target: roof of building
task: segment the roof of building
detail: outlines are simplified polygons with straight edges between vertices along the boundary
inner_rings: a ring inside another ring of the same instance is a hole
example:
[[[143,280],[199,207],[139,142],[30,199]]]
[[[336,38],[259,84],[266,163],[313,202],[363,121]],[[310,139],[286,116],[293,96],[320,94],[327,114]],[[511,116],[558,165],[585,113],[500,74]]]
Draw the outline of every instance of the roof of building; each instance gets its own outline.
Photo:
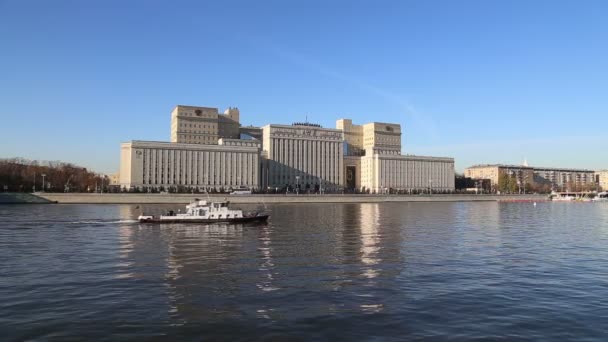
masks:
[[[297,128],[302,128],[302,126],[281,124],[268,124],[264,126],[263,125],[262,129],[267,128],[288,128],[292,129]],[[343,133],[343,129],[330,128],[322,127],[310,126],[306,126],[311,128],[312,129],[327,131],[338,132]]]
[[[474,165],[467,168],[467,169],[491,167],[508,168],[531,169],[535,170],[558,171],[581,172],[593,172],[592,170],[584,169],[561,168],[551,167],[542,167],[530,166],[503,164],[477,164],[479,165]]]
[[[188,108],[205,109],[209,109],[213,110],[218,111],[218,108],[216,107],[209,107],[201,106],[183,105],[175,105],[174,109],[175,108]]]
[[[293,125],[291,126],[305,126],[321,128],[323,127],[319,124],[307,122],[295,122],[291,124]]]

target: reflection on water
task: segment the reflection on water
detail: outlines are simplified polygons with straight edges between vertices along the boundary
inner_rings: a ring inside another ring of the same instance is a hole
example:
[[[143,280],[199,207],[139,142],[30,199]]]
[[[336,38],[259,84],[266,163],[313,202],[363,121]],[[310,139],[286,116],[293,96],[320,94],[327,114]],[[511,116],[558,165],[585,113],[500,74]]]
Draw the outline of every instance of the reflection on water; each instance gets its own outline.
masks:
[[[608,276],[604,266],[608,251],[608,204],[520,203],[416,203],[273,205],[269,223],[232,225],[140,224],[133,220],[143,211],[165,211],[172,206],[87,205],[11,206],[0,207],[0,271],[4,276],[0,278],[0,333],[10,339],[149,338],[171,335],[176,338],[203,339],[261,338],[356,339],[361,337],[450,338],[511,339],[530,338],[603,340],[608,312]]]
[[[364,271],[364,275],[368,278],[374,278],[378,275],[378,271],[374,269],[374,265],[378,264],[382,260],[376,257],[380,248],[379,242],[380,238],[378,233],[379,223],[379,204],[361,204],[360,223],[361,230],[360,234],[361,240],[361,260],[364,265],[368,266]]]

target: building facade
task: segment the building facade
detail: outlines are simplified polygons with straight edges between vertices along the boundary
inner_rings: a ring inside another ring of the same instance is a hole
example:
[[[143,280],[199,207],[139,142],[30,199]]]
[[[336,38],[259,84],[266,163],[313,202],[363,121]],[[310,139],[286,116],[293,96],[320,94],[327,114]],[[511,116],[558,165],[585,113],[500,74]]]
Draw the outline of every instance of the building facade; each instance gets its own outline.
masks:
[[[320,191],[324,189],[328,191],[334,191],[343,185],[343,144],[342,131],[335,129],[327,129],[314,124],[303,123],[290,125],[267,125],[262,127],[263,135],[263,150],[265,154],[263,185],[268,188],[297,188],[303,190]]]
[[[401,126],[398,124],[375,122],[355,126],[350,119],[341,119],[336,121],[336,127],[343,132],[346,149],[345,164],[345,188],[375,193],[404,192],[412,191],[445,192],[454,190],[454,160],[449,158],[401,155]]]
[[[206,144],[217,145],[220,138],[238,139],[240,136],[239,128],[240,114],[238,108],[228,108],[223,114],[219,114],[218,109],[209,107],[201,107],[178,105],[173,110],[171,114],[171,142],[175,143],[198,144]]]
[[[608,191],[608,170],[601,170],[594,173],[596,178],[595,177],[596,182],[603,191]]]
[[[415,190],[425,192],[425,191],[442,192],[454,190],[454,160],[450,158],[417,156],[384,154],[375,154],[372,156],[366,156],[361,158],[361,188],[368,189],[377,193],[389,193]]]
[[[490,180],[492,186],[498,185],[500,178],[504,176],[514,177],[518,184],[530,184],[534,183],[534,168],[526,166],[509,165],[496,164],[492,165],[476,165],[465,169],[464,176],[477,180],[483,180],[485,179]]]
[[[122,143],[119,186],[129,189],[135,188],[164,190],[177,187],[195,188],[200,190],[242,188],[307,192],[333,192],[343,190],[359,190],[376,193],[414,190],[429,191],[454,191],[454,159],[447,158],[401,155],[401,126],[397,124],[374,122],[355,126],[350,119],[337,120],[335,130],[308,123],[295,123],[291,125],[270,124],[263,127],[241,126],[239,109],[230,108],[220,115],[217,108],[177,105],[171,113],[171,142],[133,141]]]
[[[594,172],[589,170],[581,169],[550,168],[544,167],[536,167],[513,165],[494,164],[490,165],[477,165],[470,167],[465,170],[465,176],[470,178],[479,180],[488,178],[493,186],[498,185],[501,176],[514,177],[519,185],[524,185],[528,184],[533,185],[547,185],[556,190],[560,190],[577,186],[584,186],[593,185],[595,182]]]
[[[401,128],[399,124],[373,122],[362,125],[353,125],[352,120],[348,119],[341,119],[336,121],[336,128],[343,131],[346,148],[346,154],[350,156],[359,156],[372,155],[376,153],[385,154],[390,154],[401,155]]]
[[[121,147],[121,153],[120,186],[127,189],[137,188],[146,189],[166,190],[170,188],[182,187],[195,188],[202,190],[240,188],[259,189],[259,181],[260,163],[259,156],[260,146],[259,142],[250,140],[220,139],[218,145],[185,144],[164,142],[134,141],[123,143]]]
[[[548,184],[560,188],[566,188],[573,185],[590,185],[595,183],[595,174],[592,170],[578,169],[550,168],[544,168],[534,167],[534,182],[537,184]]]

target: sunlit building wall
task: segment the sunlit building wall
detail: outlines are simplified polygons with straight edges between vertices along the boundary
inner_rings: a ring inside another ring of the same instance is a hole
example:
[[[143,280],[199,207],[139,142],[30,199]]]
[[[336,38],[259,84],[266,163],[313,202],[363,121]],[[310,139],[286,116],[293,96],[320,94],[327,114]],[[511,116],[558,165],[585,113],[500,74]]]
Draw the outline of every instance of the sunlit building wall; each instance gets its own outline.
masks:
[[[323,128],[318,125],[303,123],[290,125],[279,125],[273,124],[262,127],[263,133],[263,147],[266,157],[264,186],[271,188],[296,187],[318,191],[324,188],[329,191],[338,189],[343,183],[343,139],[342,130]]]
[[[344,132],[344,138],[346,146],[345,169],[346,188],[380,193],[418,190],[440,192],[454,190],[454,160],[450,158],[405,155],[401,155],[401,138],[402,132],[400,124],[375,122],[355,126],[350,119],[341,119],[336,121],[336,127]]]
[[[377,193],[415,190],[424,191],[429,190],[437,192],[448,191],[454,190],[454,160],[450,158],[418,156],[379,154],[362,157],[361,164],[361,187]]]
[[[223,138],[238,139],[240,134],[239,129],[240,113],[238,108],[228,108],[223,114],[219,114],[218,108],[177,105],[171,113],[171,142],[177,143],[198,144],[218,144],[218,139]]]
[[[514,177],[519,184],[547,184],[557,188],[572,185],[589,185],[595,183],[595,174],[592,170],[578,169],[556,168],[536,167],[520,165],[489,164],[491,165],[475,165],[465,169],[464,175],[473,179],[489,179],[493,186],[497,185],[501,176]]]
[[[350,119],[341,119],[336,122],[336,129],[326,128],[306,122],[289,125],[271,124],[261,128],[252,126],[240,127],[240,111],[236,108],[229,108],[221,115],[216,108],[177,105],[171,113],[171,142],[133,141],[121,144],[120,186],[126,188],[157,189],[180,186],[189,188],[226,189],[244,187],[254,189],[287,189],[311,192],[350,190],[363,190],[378,193],[398,190],[419,190],[448,191],[454,189],[454,162],[452,158],[401,155],[401,125],[392,123],[374,122],[355,126]]]
[[[260,142],[255,140],[220,139],[218,145],[185,144],[165,142],[135,141],[123,143],[121,147],[121,159],[120,182],[121,187],[128,189],[136,187],[143,189],[152,188],[157,189],[181,186],[202,189],[259,188],[260,150]]]
[[[602,171],[598,171],[594,174],[596,175],[596,180],[597,184],[601,187],[603,191],[608,191],[608,170],[600,170]]]

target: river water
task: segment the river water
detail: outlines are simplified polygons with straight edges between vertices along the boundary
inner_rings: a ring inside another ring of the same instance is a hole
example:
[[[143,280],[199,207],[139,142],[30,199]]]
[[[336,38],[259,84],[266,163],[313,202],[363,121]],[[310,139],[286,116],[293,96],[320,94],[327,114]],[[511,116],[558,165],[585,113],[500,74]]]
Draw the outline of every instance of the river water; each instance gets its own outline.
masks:
[[[272,215],[268,224],[195,226],[191,225],[140,225],[134,220],[141,211],[164,211],[171,206],[93,205],[0,205],[0,334],[3,340],[60,339],[283,340],[402,340],[406,339],[455,340],[484,339],[605,341],[608,337],[608,203],[486,203],[289,204],[269,206]]]

